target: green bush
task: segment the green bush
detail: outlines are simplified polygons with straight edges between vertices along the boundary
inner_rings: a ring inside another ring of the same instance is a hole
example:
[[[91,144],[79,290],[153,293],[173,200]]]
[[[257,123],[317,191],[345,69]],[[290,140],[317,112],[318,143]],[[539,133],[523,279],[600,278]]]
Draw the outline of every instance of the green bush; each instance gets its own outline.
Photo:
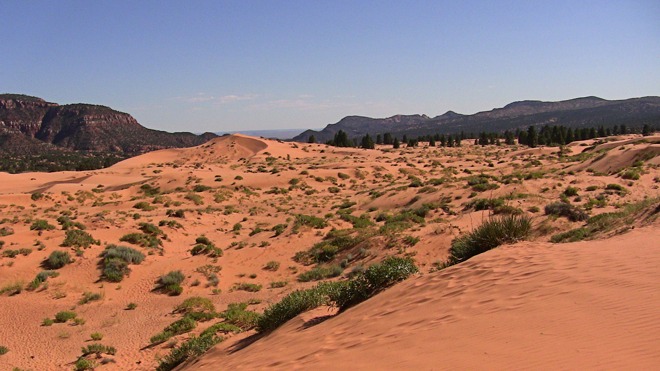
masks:
[[[587,220],[589,215],[581,209],[575,206],[562,202],[555,202],[545,206],[545,215],[551,215],[567,217],[569,220],[574,222]]]
[[[82,348],[81,351],[83,357],[93,354],[100,358],[101,354],[116,355],[116,349],[111,346],[106,346],[98,343],[94,343]]]
[[[118,246],[113,244],[107,246],[105,250],[101,253],[102,260],[101,263],[102,269],[102,278],[107,281],[112,282],[119,282],[123,280],[124,276],[128,275],[130,272],[129,264],[140,264],[145,258],[144,254],[137,250],[123,246]]]
[[[8,353],[9,349],[8,348],[4,346],[0,346],[0,355],[4,355],[4,354]]]
[[[44,231],[45,230],[52,230],[56,227],[50,224],[45,220],[38,219],[34,221],[30,227],[30,230]]]
[[[80,371],[93,370],[98,367],[98,365],[96,361],[85,358],[80,358],[75,362],[74,366],[74,370],[76,371]]]
[[[65,239],[62,244],[62,246],[67,247],[71,247],[88,248],[93,244],[98,245],[101,243],[99,241],[94,239],[90,234],[82,230],[67,230],[65,235]]]
[[[133,205],[133,208],[138,209],[144,211],[150,211],[155,210],[155,207],[150,204],[150,203],[145,201],[141,201]]]
[[[261,290],[262,289],[262,285],[250,283],[237,283],[233,286],[233,290],[237,290],[251,292],[257,292]]]
[[[260,318],[260,314],[252,311],[247,311],[247,303],[231,303],[225,311],[220,314],[220,318],[221,317],[228,323],[237,326],[245,331],[254,328],[257,324]]]
[[[162,246],[162,242],[157,236],[149,234],[143,233],[131,233],[123,236],[118,239],[122,242],[126,242],[137,245],[147,248],[154,248],[156,249]]]
[[[385,259],[380,263],[372,265],[364,271],[356,274],[353,279],[344,284],[331,287],[333,289],[328,291],[331,301],[343,311],[373,296],[388,287],[407,278],[411,275],[418,272],[418,269],[411,258],[405,258],[393,256]]]
[[[167,274],[160,277],[159,280],[159,289],[164,292],[171,296],[176,296],[181,294],[183,290],[181,284],[185,278],[185,277],[181,271],[177,270],[178,271],[172,271]]]
[[[262,332],[271,331],[293,318],[302,313],[315,308],[319,306],[328,304],[327,292],[318,286],[311,289],[294,291],[285,297],[279,302],[268,307],[259,319],[257,323],[257,331]]]
[[[190,358],[194,358],[199,356],[218,343],[222,341],[222,338],[214,335],[208,335],[197,337],[193,336],[179,346],[172,349],[170,353],[159,361],[160,362],[157,368],[157,371],[167,371],[172,370],[185,361]]]
[[[280,263],[276,261],[268,261],[263,268],[264,270],[273,271],[277,271],[280,267]]]
[[[44,270],[37,274],[37,275],[34,280],[29,283],[27,288],[26,289],[30,291],[36,290],[42,283],[46,282],[48,278],[55,277],[59,276],[59,273],[55,271],[51,270]]]
[[[69,253],[65,251],[53,251],[49,256],[44,262],[44,266],[50,269],[59,269],[72,262],[72,259]]]
[[[574,187],[569,186],[564,190],[563,194],[568,197],[577,196],[578,194],[578,189]]]
[[[197,296],[191,297],[185,300],[179,305],[174,309],[174,313],[180,313],[187,314],[195,312],[214,313],[216,308],[210,299]]]
[[[528,216],[514,215],[507,215],[500,217],[496,217],[488,220],[471,232],[454,239],[451,244],[450,251],[450,256],[447,263],[451,265],[459,263],[479,254],[506,243],[513,243],[529,236],[531,229],[531,220]]]
[[[103,295],[99,293],[85,292],[84,291],[83,296],[81,299],[78,303],[79,305],[83,305],[88,303],[92,301],[97,301],[102,299]]]
[[[316,281],[320,280],[334,277],[338,277],[343,272],[343,268],[339,265],[332,265],[330,266],[322,266],[316,267],[308,271],[301,274],[297,277],[298,281],[303,282]]]
[[[60,311],[62,312],[58,312],[55,316],[54,322],[57,323],[64,323],[70,320],[75,319],[77,315],[75,312],[71,311]]]

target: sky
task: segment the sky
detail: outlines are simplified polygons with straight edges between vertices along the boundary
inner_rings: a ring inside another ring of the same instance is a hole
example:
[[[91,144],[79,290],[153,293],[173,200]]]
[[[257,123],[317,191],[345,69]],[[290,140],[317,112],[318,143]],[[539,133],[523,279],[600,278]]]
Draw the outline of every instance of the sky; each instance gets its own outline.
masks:
[[[563,100],[589,95],[613,100],[660,94],[660,0],[537,1],[456,1],[346,1],[342,0],[132,1],[114,0],[54,1],[0,0],[0,93],[22,93],[62,104],[82,102],[105,105],[133,115],[144,127],[170,131],[212,132],[300,128],[321,128],[349,115],[387,117],[397,114],[439,115],[449,110],[467,114],[485,111],[519,100]]]

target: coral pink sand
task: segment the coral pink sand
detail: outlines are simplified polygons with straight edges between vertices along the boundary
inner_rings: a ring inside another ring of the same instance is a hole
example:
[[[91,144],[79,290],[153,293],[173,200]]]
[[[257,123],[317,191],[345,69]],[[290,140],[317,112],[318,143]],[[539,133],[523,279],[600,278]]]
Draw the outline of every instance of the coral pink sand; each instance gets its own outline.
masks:
[[[240,350],[230,344],[224,344],[185,367],[196,370],[247,369],[499,369],[656,369],[660,363],[660,245],[660,231],[656,224],[611,239],[555,245],[547,243],[523,243],[499,248],[472,258],[467,262],[439,272],[411,279],[339,315],[312,327],[304,326],[303,319],[297,318],[269,335]]]

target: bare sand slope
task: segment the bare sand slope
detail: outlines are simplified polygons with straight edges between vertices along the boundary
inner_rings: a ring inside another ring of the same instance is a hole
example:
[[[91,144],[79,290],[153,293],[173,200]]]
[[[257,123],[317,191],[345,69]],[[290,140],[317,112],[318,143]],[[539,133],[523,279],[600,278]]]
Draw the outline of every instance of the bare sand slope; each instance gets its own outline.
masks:
[[[344,313],[311,327],[305,326],[301,318],[295,319],[265,338],[237,351],[228,344],[212,351],[186,368],[197,370],[239,369],[582,369],[656,369],[660,362],[660,269],[660,230],[655,226],[639,229],[611,239],[558,245],[528,242],[499,248],[442,271],[411,279]]]

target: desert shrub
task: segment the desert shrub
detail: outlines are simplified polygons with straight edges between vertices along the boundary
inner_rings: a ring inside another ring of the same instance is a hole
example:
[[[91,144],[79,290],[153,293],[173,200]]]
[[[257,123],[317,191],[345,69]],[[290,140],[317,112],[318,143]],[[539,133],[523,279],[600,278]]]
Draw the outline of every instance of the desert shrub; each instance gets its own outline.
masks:
[[[150,223],[141,222],[143,223],[139,223],[139,228],[143,233],[155,236],[163,236],[166,238],[165,234],[160,228]]]
[[[477,211],[482,210],[494,209],[495,208],[504,205],[504,199],[500,198],[493,198],[487,199],[479,198],[475,198],[466,205],[466,209],[472,208]]]
[[[171,352],[160,360],[156,371],[167,371],[172,370],[185,361],[190,358],[194,358],[199,356],[218,343],[222,341],[222,338],[214,335],[208,335],[206,336],[192,337],[177,347],[171,350]]]
[[[45,230],[52,230],[56,227],[50,224],[45,220],[39,219],[38,219],[34,221],[30,227],[30,230],[44,231]]]
[[[503,214],[518,215],[523,214],[523,210],[510,205],[500,205],[502,206],[495,207],[493,210],[493,214]]]
[[[193,191],[196,192],[204,192],[209,190],[213,188],[205,185],[197,184],[193,187]]]
[[[618,184],[607,184],[605,188],[606,191],[615,191],[616,193],[623,194],[627,193],[627,189],[625,187]]]
[[[82,348],[81,351],[83,357],[94,354],[99,358],[102,354],[115,355],[117,350],[111,346],[106,346],[98,343],[94,343]]]
[[[335,194],[340,192],[340,188],[335,186],[330,186],[332,187],[328,187],[328,189],[327,189],[329,193]]]
[[[196,205],[200,205],[204,204],[203,198],[201,196],[194,193],[189,193],[185,195],[184,198],[191,201]]]
[[[411,275],[418,272],[418,269],[411,258],[405,258],[392,256],[385,259],[380,263],[372,265],[364,271],[356,274],[353,279],[344,284],[331,287],[332,289],[327,291],[332,302],[343,311],[373,296],[379,292],[407,278]]]
[[[257,325],[260,315],[261,314],[251,311],[247,310],[247,303],[231,303],[225,311],[220,314],[220,317],[224,318],[225,322],[229,323],[238,327],[245,331],[253,328]]]
[[[319,306],[328,304],[328,299],[326,291],[317,286],[313,288],[305,290],[298,290],[291,293],[277,303],[272,305],[267,308],[257,322],[257,332],[263,332],[271,331],[300,314],[315,308]]]
[[[289,283],[286,281],[274,281],[270,283],[270,288],[280,288],[284,287]]]
[[[174,313],[179,313],[188,314],[193,312],[214,313],[216,308],[210,299],[196,296],[195,297],[191,297],[185,300],[173,310]]]
[[[118,239],[122,242],[126,242],[147,248],[152,248],[156,249],[162,246],[162,241],[156,236],[151,234],[143,233],[130,233],[123,236]]]
[[[135,310],[137,308],[137,304],[133,302],[132,302],[127,305],[126,310]]]
[[[488,220],[471,232],[454,239],[451,244],[448,265],[456,264],[466,260],[471,257],[506,243],[512,243],[526,238],[531,233],[531,220],[528,216],[514,215],[508,215],[500,217],[496,217]]]
[[[74,370],[76,371],[80,371],[93,370],[98,367],[98,365],[96,361],[81,357],[74,364]]]
[[[320,280],[334,277],[338,277],[343,272],[343,268],[339,265],[331,265],[329,266],[319,266],[301,274],[297,276],[298,281],[303,282],[316,281]]]
[[[51,270],[44,270],[40,272],[39,272],[33,281],[31,281],[28,285],[26,289],[30,291],[36,290],[42,283],[46,282],[48,278],[53,278],[59,276],[59,273],[55,271]]]
[[[96,240],[88,233],[82,230],[67,230],[65,235],[65,239],[62,244],[62,246],[67,247],[89,248],[92,244],[99,245],[100,241]]]
[[[0,355],[4,355],[4,354],[8,353],[9,349],[5,346],[0,346]]]
[[[151,211],[155,209],[155,207],[150,204],[151,203],[145,201],[141,201],[133,205],[133,208],[138,209],[144,211]]]
[[[140,188],[141,192],[143,192],[145,196],[152,197],[160,194],[160,188],[158,187],[154,187],[148,184],[143,184]]]
[[[76,313],[72,311],[61,311],[56,314],[54,318],[54,322],[57,323],[64,323],[77,317]]]
[[[14,232],[13,228],[9,227],[4,227],[0,228],[0,237],[8,236],[14,234]]]
[[[250,292],[257,292],[261,290],[262,289],[262,285],[250,283],[237,283],[233,286],[233,290],[245,291]]]
[[[57,222],[62,226],[62,230],[67,230],[76,228],[81,230],[85,230],[86,228],[82,223],[73,221],[69,216],[63,215],[57,218]]]
[[[327,223],[324,219],[313,216],[301,214],[297,214],[295,217],[295,223],[294,228],[297,228],[301,226],[309,226],[316,229],[322,229],[327,227]]]
[[[567,217],[569,220],[574,222],[581,221],[588,219],[588,214],[581,209],[575,206],[562,202],[555,202],[545,206],[545,215],[551,215]]]
[[[210,326],[206,329],[200,333],[200,337],[205,336],[211,335],[215,335],[218,333],[239,333],[243,331],[240,327],[224,322],[220,322]]]
[[[629,169],[622,171],[620,174],[622,179],[631,180],[639,180],[641,175],[638,169]]]
[[[22,281],[15,281],[17,282],[13,282],[9,283],[2,287],[0,287],[0,295],[5,295],[11,296],[20,294],[22,291],[24,286],[24,282]]]
[[[580,241],[588,237],[590,233],[586,228],[578,228],[553,235],[551,238],[551,242],[555,243],[568,242]]]
[[[49,256],[44,262],[44,266],[50,269],[59,269],[72,262],[72,259],[69,253],[65,251],[53,251]]]
[[[172,323],[165,328],[164,332],[173,335],[171,336],[182,334],[191,331],[196,328],[197,324],[195,320],[188,316],[184,316],[184,317]]]
[[[577,196],[578,194],[578,189],[574,187],[569,186],[564,190],[563,194],[568,197]]]
[[[185,278],[185,277],[181,271],[177,270],[178,271],[172,271],[160,277],[158,282],[159,284],[159,289],[164,292],[171,296],[176,296],[181,294],[183,290],[181,284]]]
[[[280,263],[276,261],[268,261],[263,268],[264,270],[273,271],[277,271],[280,267]]]
[[[83,296],[80,301],[79,299],[78,305],[83,305],[88,303],[92,301],[96,301],[100,300],[104,296],[100,293],[85,292],[84,291]]]
[[[203,236],[199,236],[196,240],[196,244],[190,251],[192,255],[208,255],[211,257],[222,257],[223,253],[222,249],[215,246],[207,237]]]
[[[185,211],[181,209],[176,210],[172,210],[170,209],[166,211],[166,214],[168,217],[185,218]]]
[[[171,228],[178,229],[183,228],[183,226],[178,222],[174,220],[163,220],[159,221],[159,226],[166,226]]]
[[[91,334],[90,335],[90,339],[94,341],[98,341],[102,340],[103,336],[104,335],[98,332],[96,332]]]
[[[52,326],[54,324],[54,320],[49,318],[45,318],[42,322],[42,326],[49,327],[47,326]]]
[[[285,231],[288,226],[287,224],[278,224],[273,227],[272,228],[271,230],[275,232],[275,237],[280,235]]]
[[[40,192],[36,192],[31,194],[31,200],[36,201],[37,201],[43,198],[44,196],[44,194]]]
[[[145,258],[144,254],[136,250],[129,247],[113,245],[108,245],[105,250],[101,254],[102,278],[110,282],[119,282],[123,280],[124,276],[128,275],[130,272],[129,264],[140,264]]]
[[[589,192],[590,192],[594,191],[598,189],[598,186],[589,186],[584,189]]]

